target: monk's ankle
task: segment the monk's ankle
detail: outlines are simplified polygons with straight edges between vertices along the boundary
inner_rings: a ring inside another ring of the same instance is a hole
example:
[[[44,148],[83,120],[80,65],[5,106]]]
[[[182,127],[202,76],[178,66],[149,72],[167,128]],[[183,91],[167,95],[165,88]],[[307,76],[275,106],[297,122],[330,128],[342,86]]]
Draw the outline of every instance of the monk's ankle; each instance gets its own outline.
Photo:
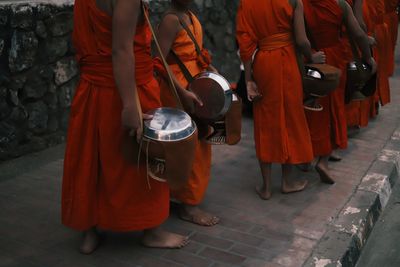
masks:
[[[100,240],[97,230],[95,228],[91,228],[83,233],[83,236],[81,245],[79,249],[79,251],[83,254],[90,254],[94,252],[97,248],[99,244]]]

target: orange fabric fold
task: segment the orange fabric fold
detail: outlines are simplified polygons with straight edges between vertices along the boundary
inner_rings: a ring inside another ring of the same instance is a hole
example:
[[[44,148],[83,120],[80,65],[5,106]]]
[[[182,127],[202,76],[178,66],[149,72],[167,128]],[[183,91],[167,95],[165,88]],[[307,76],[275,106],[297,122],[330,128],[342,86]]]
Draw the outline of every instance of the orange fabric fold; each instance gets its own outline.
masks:
[[[262,39],[258,42],[258,48],[262,51],[268,51],[277,49],[288,46],[293,45],[293,37],[291,32],[287,32],[285,33],[279,33],[266,37]]]
[[[372,97],[368,97],[368,98],[361,101],[352,101],[346,105],[346,113],[347,125],[351,127],[354,126],[366,127],[368,125],[370,113],[370,105]],[[362,8],[364,20],[368,30],[368,35],[372,36],[371,30],[372,24],[370,15],[365,1],[364,0]],[[346,48],[347,54],[349,54],[349,61],[353,60],[353,58],[350,44],[348,40],[348,36],[344,36],[344,44]],[[353,1],[348,1],[349,5],[353,6]]]
[[[388,27],[390,37],[391,45],[391,50],[389,51],[388,72],[389,75],[392,76],[394,72],[395,66],[395,53],[394,53],[397,41],[399,20],[397,12],[397,7],[399,3],[398,0],[385,0],[385,10],[384,21],[385,23]]]
[[[385,0],[366,0],[366,1],[373,24],[373,32],[377,42],[377,45],[374,49],[374,56],[377,62],[378,67],[377,70],[377,91],[375,97],[375,103],[379,102],[384,105],[390,102],[390,89],[389,80],[390,64],[387,63],[391,60],[391,53],[392,49],[388,49],[391,45],[391,39],[389,31],[388,26],[384,21],[385,9]],[[376,104],[371,105],[372,110],[372,114],[375,114],[376,112],[375,108]]]

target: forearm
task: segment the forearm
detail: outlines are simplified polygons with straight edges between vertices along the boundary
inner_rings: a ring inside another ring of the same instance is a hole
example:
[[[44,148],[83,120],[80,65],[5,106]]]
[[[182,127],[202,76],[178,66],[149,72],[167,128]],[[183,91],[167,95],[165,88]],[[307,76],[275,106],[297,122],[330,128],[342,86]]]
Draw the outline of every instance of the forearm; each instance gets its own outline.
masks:
[[[299,51],[300,49],[301,54],[303,54],[308,61],[312,61],[312,49],[309,41],[304,41],[304,42],[298,45]]]
[[[245,72],[245,78],[246,82],[251,81],[253,81],[252,70],[252,61],[250,60],[243,63],[244,64]]]
[[[371,54],[371,49],[369,43],[368,37],[366,34],[362,34],[362,35],[357,36],[356,41],[358,46],[361,51],[363,59],[367,61],[368,60],[370,59],[372,55]]]
[[[360,26],[366,34],[368,31],[366,24],[364,20],[363,7],[363,0],[358,0],[355,2],[354,9],[354,14]]]
[[[113,59],[113,68],[116,85],[122,101],[123,107],[130,107],[136,105],[137,97],[136,89],[135,70],[135,61],[134,54],[132,50],[128,51],[119,50],[113,52],[112,61]]]

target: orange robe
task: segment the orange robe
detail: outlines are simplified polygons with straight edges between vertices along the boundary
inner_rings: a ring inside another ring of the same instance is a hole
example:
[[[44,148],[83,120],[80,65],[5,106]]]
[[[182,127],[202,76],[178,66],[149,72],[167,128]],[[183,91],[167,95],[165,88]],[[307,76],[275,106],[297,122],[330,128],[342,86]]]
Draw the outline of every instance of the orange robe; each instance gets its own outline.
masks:
[[[351,101],[350,103],[346,104],[346,115],[347,125],[350,126],[356,126],[360,125],[359,116],[360,118],[360,111],[361,101]],[[348,37],[345,30],[344,29],[343,39],[342,39],[344,47],[344,51],[343,55],[346,61],[349,62],[353,60],[353,55],[350,43]],[[352,0],[346,0],[351,7],[354,8],[354,4]]]
[[[328,96],[320,99],[320,103],[324,109],[320,112],[306,111],[307,118],[309,123],[315,156],[328,156],[335,148],[345,149],[347,146],[347,127],[344,96],[346,80],[347,58],[342,54],[346,49],[340,37],[342,28],[343,11],[335,0],[328,0],[324,1],[314,0],[303,0],[305,16],[310,31],[315,42],[316,49],[326,52],[326,63],[341,69],[342,73],[340,84],[338,88]]]
[[[373,24],[373,31],[377,42],[377,46],[374,50],[374,55],[376,59],[378,65],[377,76],[377,90],[375,98],[375,104],[372,108],[379,102],[384,105],[390,102],[390,97],[389,74],[390,70],[388,62],[390,58],[391,45],[389,30],[387,25],[384,21],[385,9],[385,0],[366,0],[369,10]],[[374,109],[372,113],[377,113]]]
[[[356,126],[365,127],[368,125],[369,119],[370,107],[371,97],[369,97],[361,101],[352,101],[346,105],[346,117],[348,126]],[[350,44],[346,35],[343,39],[345,45],[348,56],[348,61],[353,61],[353,56]],[[363,1],[363,13],[364,21],[368,27],[370,18],[367,7],[365,1]],[[353,8],[354,4],[352,0],[346,0]]]
[[[127,133],[121,123],[122,102],[114,81],[112,66],[112,51],[111,47],[112,39],[112,18],[97,8],[94,0],[76,0],[74,11],[74,28],[73,39],[81,74],[80,81],[74,97],[71,109],[64,165],[64,172],[62,188],[62,221],[66,226],[79,230],[86,230],[94,226],[104,229],[116,231],[128,231],[148,229],[159,225],[169,216],[169,189],[166,183],[161,183],[147,178],[145,165],[138,166],[126,160],[122,152],[123,140]],[[142,108],[144,112],[154,108],[160,107],[160,90],[157,82],[152,76],[153,68],[150,50],[151,35],[147,24],[142,24],[137,27],[136,35],[133,40],[136,63],[136,76],[137,88]]]
[[[192,205],[196,205],[200,204],[204,197],[210,180],[211,162],[211,146],[204,141],[199,140],[196,147],[195,158],[192,172],[186,185],[180,189],[172,192],[172,197],[186,204]],[[193,77],[201,72],[206,70],[209,64],[206,63],[197,55],[195,47],[186,30],[182,29],[177,35],[175,40],[171,48],[179,57],[183,62]],[[194,35],[200,47],[203,48],[203,36],[202,27],[199,21],[194,14],[190,13],[193,24],[189,26],[190,29]],[[161,88],[161,96],[163,106],[175,106],[175,103],[168,87],[169,86],[165,80],[160,80]],[[188,82],[185,78],[181,70],[174,60],[168,57],[168,62],[173,73],[177,79],[184,88],[188,87]],[[208,56],[207,52],[203,49],[203,55]]]
[[[371,116],[371,108],[374,104],[374,96],[370,96],[365,101],[361,101],[360,106],[360,113],[359,126],[364,127],[368,125],[369,120]],[[373,28],[374,28],[371,15],[370,15],[368,6],[365,0],[363,2],[363,16],[368,32],[368,36],[373,36]]]
[[[259,91],[263,95],[261,99],[253,104],[254,126],[254,132],[257,157],[263,162],[290,164],[309,162],[313,159],[312,145],[303,106],[303,99],[302,82],[296,58],[295,46],[293,38],[293,21],[294,11],[289,1],[271,0],[264,1],[254,0],[242,0],[237,15],[237,39],[239,44],[241,57],[243,62],[251,60],[253,53],[258,49],[253,65],[253,75]]]
[[[388,64],[390,64],[389,67],[389,75],[393,75],[395,66],[395,61],[394,52],[397,41],[399,19],[397,13],[397,8],[399,1],[397,0],[385,0],[385,10],[386,12],[384,21],[388,25],[390,36],[392,49],[390,52],[390,56]]]

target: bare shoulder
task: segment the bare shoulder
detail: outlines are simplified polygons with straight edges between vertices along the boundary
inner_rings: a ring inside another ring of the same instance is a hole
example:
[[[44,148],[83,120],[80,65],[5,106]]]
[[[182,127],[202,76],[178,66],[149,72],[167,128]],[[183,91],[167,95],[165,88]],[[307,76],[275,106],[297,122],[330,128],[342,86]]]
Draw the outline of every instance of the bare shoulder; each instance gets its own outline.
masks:
[[[170,32],[174,32],[176,33],[181,30],[181,25],[179,19],[177,15],[173,13],[169,13],[167,12],[163,17],[161,22],[160,23],[160,28],[167,30]]]
[[[173,13],[166,13],[163,18],[161,23],[164,24],[171,25],[169,26],[177,25],[175,26],[179,25],[179,19],[177,15]]]

